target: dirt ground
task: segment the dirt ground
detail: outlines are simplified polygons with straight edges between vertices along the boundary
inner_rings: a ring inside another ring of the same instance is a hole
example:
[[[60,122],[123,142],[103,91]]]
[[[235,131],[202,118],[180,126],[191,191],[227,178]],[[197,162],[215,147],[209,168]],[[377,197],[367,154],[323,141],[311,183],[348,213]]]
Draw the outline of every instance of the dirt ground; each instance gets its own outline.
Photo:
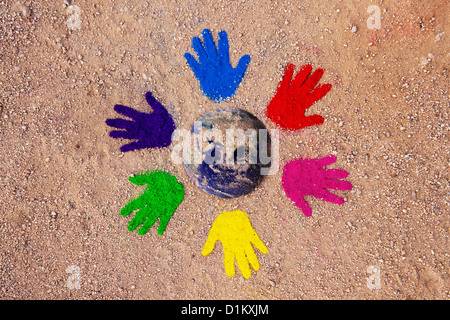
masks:
[[[120,1],[0,1],[0,299],[450,299],[449,254],[449,99],[448,95],[449,35],[449,2],[444,0],[412,1],[329,0],[315,1],[212,1]],[[183,166],[170,163],[171,147],[120,153],[122,141],[110,138],[105,119],[116,117],[113,106],[118,103],[149,112],[144,96],[148,90],[169,109],[179,127],[188,129],[201,114],[219,108],[205,96],[182,54],[192,52],[191,40],[207,27],[214,34],[227,30],[233,66],[244,53],[252,59],[234,98],[221,104],[241,108],[253,113],[271,129],[276,127],[264,114],[288,63],[326,69],[320,83],[332,83],[332,90],[309,110],[326,118],[324,124],[292,132],[280,131],[280,171],[266,178],[257,190],[243,197],[227,200],[205,194],[191,183]],[[127,230],[129,218],[120,216],[120,209],[143,189],[128,182],[130,174],[162,168],[177,176],[185,186],[186,196],[161,237],[155,225],[144,237]],[[335,191],[347,201],[341,206],[311,198],[312,217],[305,217],[286,196],[280,184],[283,164],[298,157],[318,158],[331,154],[338,156],[333,167],[348,170],[352,191]],[[225,275],[221,243],[206,258],[200,253],[217,214],[238,209],[247,213],[255,230],[270,250],[267,255],[257,252],[261,268],[245,280],[238,270],[232,279]],[[380,29],[368,28],[369,5],[380,7]],[[381,280],[378,289],[367,284],[376,276]],[[379,274],[367,272],[373,266],[378,266]],[[69,285],[76,275],[79,287]],[[81,10],[78,18],[74,5]]]

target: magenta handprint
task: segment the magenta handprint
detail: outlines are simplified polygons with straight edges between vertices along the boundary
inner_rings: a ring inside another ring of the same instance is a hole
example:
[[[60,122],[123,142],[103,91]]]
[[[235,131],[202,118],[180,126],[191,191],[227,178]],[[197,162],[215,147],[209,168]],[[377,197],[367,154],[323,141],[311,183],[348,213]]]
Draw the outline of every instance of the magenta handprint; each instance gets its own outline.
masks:
[[[286,164],[283,170],[282,183],[283,188],[286,194],[302,211],[304,215],[311,217],[312,209],[304,198],[306,196],[312,196],[325,201],[341,205],[345,202],[342,198],[328,191],[328,189],[339,190],[351,190],[353,186],[350,182],[339,180],[345,178],[350,174],[346,171],[341,169],[325,169],[324,167],[334,163],[337,160],[335,156],[331,155],[320,159],[296,159]]]

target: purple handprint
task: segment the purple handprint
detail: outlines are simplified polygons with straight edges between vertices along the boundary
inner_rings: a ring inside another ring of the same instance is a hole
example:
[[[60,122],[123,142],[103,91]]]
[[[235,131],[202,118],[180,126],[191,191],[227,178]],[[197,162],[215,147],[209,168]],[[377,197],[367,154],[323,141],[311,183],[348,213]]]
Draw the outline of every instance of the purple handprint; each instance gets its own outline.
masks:
[[[351,190],[353,186],[349,181],[337,180],[346,178],[349,174],[347,171],[339,169],[323,169],[336,161],[336,157],[332,155],[319,159],[296,159],[286,164],[283,170],[282,183],[283,188],[286,194],[302,211],[304,215],[311,217],[312,209],[304,198],[306,196],[313,196],[325,201],[341,205],[345,202],[342,198],[328,191],[327,189],[342,190]]]
[[[163,105],[154,98],[149,91],[145,95],[147,103],[153,108],[153,113],[143,113],[126,106],[120,105],[115,105],[114,110],[119,113],[132,119],[133,120],[117,119],[107,119],[106,124],[117,129],[125,129],[123,130],[112,130],[109,135],[114,138],[134,139],[138,140],[121,146],[120,151],[125,152],[139,149],[150,148],[157,148],[166,147],[171,144],[172,134],[175,129],[175,124],[171,116]]]

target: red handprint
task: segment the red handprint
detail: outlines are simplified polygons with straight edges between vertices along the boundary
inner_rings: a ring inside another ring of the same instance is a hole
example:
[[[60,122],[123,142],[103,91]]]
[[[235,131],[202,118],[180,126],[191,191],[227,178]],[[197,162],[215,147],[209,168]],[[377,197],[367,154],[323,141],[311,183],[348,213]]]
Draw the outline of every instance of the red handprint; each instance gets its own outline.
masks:
[[[324,73],[324,69],[318,69],[311,75],[312,65],[303,65],[300,70],[292,80],[295,65],[289,64],[286,68],[283,78],[279,84],[276,94],[272,99],[267,108],[267,116],[275,123],[282,128],[289,130],[297,130],[309,126],[321,124],[324,122],[324,117],[317,115],[305,116],[305,111],[315,102],[325,96],[327,92],[331,90],[331,84],[323,84],[316,86]]]

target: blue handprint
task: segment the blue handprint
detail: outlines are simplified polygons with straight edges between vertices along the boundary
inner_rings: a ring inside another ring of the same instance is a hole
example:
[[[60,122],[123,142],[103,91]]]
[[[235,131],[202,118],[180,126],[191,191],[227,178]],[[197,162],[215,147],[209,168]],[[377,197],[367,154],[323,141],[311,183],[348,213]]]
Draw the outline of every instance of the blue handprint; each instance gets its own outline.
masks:
[[[124,130],[112,130],[109,135],[114,138],[134,139],[138,140],[124,145],[119,149],[123,152],[147,148],[157,148],[166,147],[171,144],[172,134],[175,129],[175,124],[171,116],[162,104],[155,99],[149,91],[145,95],[147,103],[153,108],[153,113],[143,113],[126,106],[120,105],[115,105],[113,110],[134,120],[116,119],[106,119],[106,125],[119,129],[126,129]]]
[[[210,30],[204,29],[202,33],[203,37],[203,45],[199,37],[194,37],[192,41],[192,46],[198,56],[198,61],[189,53],[185,53],[184,57],[199,81],[201,89],[207,97],[216,102],[220,102],[234,95],[247,69],[250,59],[249,55],[242,56],[235,69],[231,66],[229,52],[228,34],[224,31],[219,32],[218,48],[215,44]]]

